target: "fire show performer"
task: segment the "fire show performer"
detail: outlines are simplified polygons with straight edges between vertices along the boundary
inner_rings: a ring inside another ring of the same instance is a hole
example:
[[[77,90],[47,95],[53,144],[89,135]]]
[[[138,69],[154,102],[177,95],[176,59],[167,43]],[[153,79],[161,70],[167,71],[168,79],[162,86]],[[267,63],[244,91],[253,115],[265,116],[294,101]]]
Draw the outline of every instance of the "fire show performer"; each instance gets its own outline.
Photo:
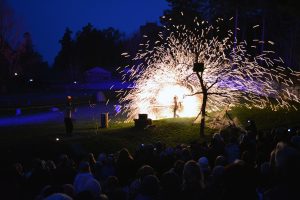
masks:
[[[174,116],[172,117],[177,118],[180,116],[177,114],[178,108],[179,110],[180,103],[178,101],[178,97],[175,95],[173,99],[174,106],[173,104],[174,108],[173,106],[173,109]]]

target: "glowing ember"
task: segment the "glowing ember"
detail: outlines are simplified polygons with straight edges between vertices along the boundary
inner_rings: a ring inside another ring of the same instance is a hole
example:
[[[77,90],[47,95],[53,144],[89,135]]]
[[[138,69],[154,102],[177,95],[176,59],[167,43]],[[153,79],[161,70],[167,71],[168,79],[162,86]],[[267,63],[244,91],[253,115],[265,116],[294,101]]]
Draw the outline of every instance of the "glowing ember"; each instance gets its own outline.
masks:
[[[207,111],[221,110],[224,106],[229,107],[241,104],[251,107],[263,108],[269,105],[274,110],[281,108],[290,109],[292,106],[289,101],[294,101],[299,102],[298,97],[290,92],[290,87],[294,84],[293,80],[299,80],[299,73],[294,71],[289,68],[282,67],[283,63],[282,58],[274,58],[274,51],[261,51],[260,45],[264,44],[265,49],[269,46],[275,44],[271,41],[265,42],[257,40],[253,40],[247,44],[246,41],[239,42],[234,38],[231,30],[222,31],[222,35],[219,27],[214,27],[205,22],[200,22],[195,19],[196,28],[192,31],[187,30],[184,25],[175,27],[175,31],[167,34],[168,31],[160,34],[161,40],[152,42],[156,45],[153,49],[149,49],[150,40],[140,46],[144,48],[139,50],[137,54],[132,58],[136,65],[122,69],[123,77],[123,82],[128,81],[133,82],[132,89],[130,90],[119,91],[121,96],[120,101],[124,108],[123,112],[126,112],[129,120],[136,118],[139,113],[146,113],[153,119],[173,117],[174,96],[178,96],[178,101],[181,105],[178,109],[177,114],[181,117],[188,117],[195,116],[199,113],[202,102],[204,90],[207,92]],[[204,67],[203,71],[197,75],[193,70],[193,67],[196,62],[203,63]],[[224,24],[221,18],[216,22]],[[121,54],[126,57],[131,57],[126,53]],[[254,26],[255,30],[260,27]],[[201,82],[199,76],[202,80],[202,85]]]

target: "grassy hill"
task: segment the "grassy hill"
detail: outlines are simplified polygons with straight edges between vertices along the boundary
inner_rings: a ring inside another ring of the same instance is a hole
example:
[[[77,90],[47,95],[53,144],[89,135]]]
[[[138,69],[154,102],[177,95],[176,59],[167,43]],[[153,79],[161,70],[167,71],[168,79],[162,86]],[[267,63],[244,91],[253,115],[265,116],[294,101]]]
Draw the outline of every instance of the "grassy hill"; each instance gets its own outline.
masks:
[[[211,134],[218,131],[210,128],[206,128],[206,134],[204,138],[199,137],[199,124],[193,124],[193,118],[180,118],[176,119],[169,119],[155,120],[152,127],[145,129],[135,129],[133,123],[124,123],[113,119],[110,123],[110,127],[105,129],[98,128],[99,124],[87,121],[79,121],[74,124],[74,137],[66,137],[63,123],[53,123],[34,125],[27,125],[12,127],[0,128],[1,153],[3,157],[13,161],[26,159],[34,157],[51,158],[61,153],[65,153],[74,155],[81,156],[88,152],[92,152],[96,154],[103,152],[113,153],[119,150],[123,147],[127,147],[130,151],[134,151],[135,148],[142,143],[148,144],[160,141],[172,146],[182,143],[190,143],[194,141],[204,141],[210,138]],[[230,116],[235,119],[236,123],[243,127],[247,125],[247,119],[255,120],[258,130],[267,130],[278,127],[295,128],[300,125],[300,111],[280,111],[274,112],[270,110],[266,109],[261,110],[257,109],[249,109],[238,107],[233,109],[229,112]],[[214,118],[214,114],[209,114],[208,119]]]

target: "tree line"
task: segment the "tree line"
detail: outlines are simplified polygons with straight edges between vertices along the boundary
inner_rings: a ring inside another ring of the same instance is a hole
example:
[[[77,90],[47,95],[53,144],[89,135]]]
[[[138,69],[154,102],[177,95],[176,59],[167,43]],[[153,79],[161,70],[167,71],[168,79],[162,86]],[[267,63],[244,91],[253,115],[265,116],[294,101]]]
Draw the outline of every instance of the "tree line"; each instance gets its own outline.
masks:
[[[232,20],[224,24],[231,27],[234,31],[235,36],[241,40],[251,41],[255,38],[261,40],[274,41],[275,45],[275,52],[282,57],[288,67],[300,70],[300,19],[298,11],[300,7],[298,1],[288,0],[171,0],[167,0],[169,8],[165,10],[159,20],[160,24],[154,23],[149,23],[142,25],[138,31],[130,36],[125,37],[125,34],[114,28],[98,29],[89,23],[80,30],[73,31],[67,28],[59,41],[60,45],[60,49],[55,58],[53,66],[49,66],[43,59],[41,55],[34,47],[30,33],[28,32],[21,34],[14,21],[14,13],[4,1],[0,0],[0,78],[1,90],[8,85],[13,85],[21,81],[20,85],[32,84],[29,80],[38,80],[46,84],[54,81],[69,82],[76,80],[82,80],[83,72],[95,66],[100,66],[112,72],[117,76],[116,69],[121,66],[130,65],[132,61],[121,58],[121,52],[128,52],[134,55],[139,49],[139,44],[148,41],[153,41],[148,45],[154,45],[158,33],[162,31],[162,26],[172,29],[175,25],[185,24],[187,28],[192,29],[194,18],[202,19],[212,23],[219,17]],[[264,43],[262,43],[259,50],[264,52]],[[15,42],[21,35],[23,35],[21,42]],[[253,26],[258,25],[257,31],[252,31]]]

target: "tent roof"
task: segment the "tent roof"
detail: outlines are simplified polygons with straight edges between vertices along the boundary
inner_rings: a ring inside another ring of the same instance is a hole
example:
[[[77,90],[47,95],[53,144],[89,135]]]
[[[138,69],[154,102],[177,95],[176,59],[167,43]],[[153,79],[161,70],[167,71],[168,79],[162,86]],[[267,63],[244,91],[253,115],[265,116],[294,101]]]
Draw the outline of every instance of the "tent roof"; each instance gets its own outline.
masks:
[[[89,73],[95,74],[93,73],[97,73],[100,74],[98,73],[105,74],[111,74],[111,72],[100,67],[94,67],[90,69],[85,72],[86,73],[91,74]]]

